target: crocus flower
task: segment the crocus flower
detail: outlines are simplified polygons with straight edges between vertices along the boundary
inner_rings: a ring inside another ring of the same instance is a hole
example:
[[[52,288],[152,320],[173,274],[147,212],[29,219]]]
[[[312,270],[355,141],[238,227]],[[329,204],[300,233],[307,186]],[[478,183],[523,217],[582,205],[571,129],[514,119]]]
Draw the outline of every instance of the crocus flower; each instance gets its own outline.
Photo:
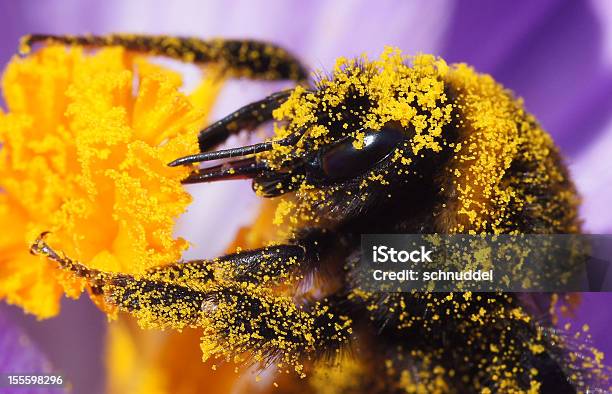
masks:
[[[1,187],[0,221],[5,228],[12,226],[15,231],[5,232],[1,238],[0,296],[40,317],[50,317],[57,313],[61,293],[76,297],[84,284],[69,280],[46,261],[29,254],[24,244],[31,243],[40,233],[50,231],[52,237],[66,252],[88,263],[90,267],[106,271],[137,273],[169,261],[177,261],[187,242],[172,237],[174,219],[183,212],[191,199],[178,181],[185,176],[185,171],[169,169],[165,164],[178,155],[195,150],[194,133],[202,125],[205,113],[201,101],[198,107],[179,91],[180,77],[135,59],[120,49],[107,49],[90,56],[76,48],[67,52],[61,47],[49,47],[26,59],[15,58],[6,69],[3,78],[3,91],[8,111],[0,116],[0,138],[3,144],[0,169]],[[205,86],[207,95],[215,91]]]
[[[2,55],[4,64],[14,52],[19,35],[40,31],[61,34],[68,33],[134,31],[212,36],[240,36],[273,40],[296,52],[310,65],[330,68],[337,56],[354,56],[366,51],[376,54],[386,45],[394,45],[410,53],[420,51],[442,55],[449,62],[462,61],[492,75],[525,99],[526,107],[536,116],[566,154],[573,170],[574,178],[583,196],[583,215],[586,231],[609,232],[612,228],[612,215],[607,210],[612,163],[607,154],[611,139],[609,100],[612,95],[612,79],[604,17],[611,15],[605,1],[581,2],[546,1],[542,2],[488,2],[436,1],[425,4],[379,2],[375,4],[351,2],[244,2],[204,3],[197,1],[174,2],[146,1],[123,2],[119,0],[91,4],[65,0],[46,4],[3,1],[0,6],[11,21],[3,24]],[[248,208],[241,212],[233,207],[256,206],[247,184],[193,186],[190,190],[196,200],[189,215],[182,219],[177,232],[197,245],[188,254],[192,257],[204,257],[221,253],[239,226],[249,222],[253,216]],[[193,375],[168,367],[168,351],[179,343],[197,345],[197,334],[186,334],[182,338],[148,333],[149,343],[167,342],[155,357],[147,357],[136,351],[126,364],[146,366],[143,380],[154,381],[162,388],[162,380],[175,383]],[[585,301],[576,313],[585,321],[593,322],[590,332],[601,349],[611,351],[606,334],[610,321],[600,310],[605,310],[611,297],[603,295],[585,295]],[[260,85],[230,84],[217,107],[220,115],[271,90]],[[123,336],[130,328],[111,328],[111,351],[121,347],[119,343],[136,343],[128,336]],[[197,353],[187,353],[182,365],[190,365],[200,357]],[[129,375],[116,370],[114,381],[129,380]],[[120,365],[118,356],[111,356],[109,365]],[[219,374],[209,379],[223,380]],[[198,380],[203,386],[209,380]],[[216,231],[223,222],[223,231]],[[236,214],[227,217],[228,210]]]

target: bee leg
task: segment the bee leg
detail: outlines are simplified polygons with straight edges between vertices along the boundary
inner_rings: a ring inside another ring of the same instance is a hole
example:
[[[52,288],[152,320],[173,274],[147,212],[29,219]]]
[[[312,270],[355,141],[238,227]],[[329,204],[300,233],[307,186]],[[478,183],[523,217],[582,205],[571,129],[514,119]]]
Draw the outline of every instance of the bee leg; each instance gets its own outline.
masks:
[[[80,263],[72,260],[62,255],[51,248],[47,244],[44,240],[48,232],[46,232],[41,234],[31,246],[30,253],[34,255],[42,255],[54,261],[63,269],[72,272],[75,276],[86,279],[94,284],[102,283],[105,279],[105,273],[95,269],[91,269]]]
[[[220,65],[223,72],[231,77],[270,80],[292,80],[305,85],[308,77],[306,69],[292,54],[274,44],[250,40],[225,40],[221,39],[205,40],[183,37],[155,36],[122,34],[101,36],[87,36],[51,35],[37,34],[22,37],[20,53],[27,54],[30,50],[32,45],[40,42],[87,46],[91,47],[120,46],[132,51],[164,56],[198,64],[214,63]],[[244,130],[252,131],[262,124],[272,119],[272,112],[282,104],[291,95],[291,90],[284,90],[273,94],[261,100],[246,105],[201,131],[198,138],[201,153],[220,145],[231,135]]]
[[[152,269],[146,272],[146,276],[151,279],[183,284],[187,286],[195,282],[223,281],[244,282],[259,284],[265,281],[274,282],[299,272],[305,258],[305,248],[299,245],[284,244],[280,245],[270,246],[225,255],[209,260],[195,260],[173,264]]]
[[[209,349],[208,357],[227,358],[237,354],[249,353],[254,361],[261,363],[262,368],[273,364],[282,368],[293,369],[301,374],[304,362],[324,357],[334,357],[349,344],[352,334],[352,320],[346,313],[343,303],[346,299],[340,295],[330,297],[303,305],[297,305],[291,297],[277,294],[268,288],[260,286],[245,286],[238,283],[224,286],[206,296],[202,309],[207,313],[207,323],[202,348]]]
[[[267,280],[276,282],[293,274],[299,273],[303,265],[306,254],[305,248],[299,245],[290,245],[284,244],[282,245],[270,246],[253,250],[238,253],[219,258],[214,261],[217,265],[221,265],[227,267],[232,280],[239,282],[247,282],[257,284],[261,283]]]
[[[144,53],[152,55],[164,56],[186,62],[199,64],[216,63],[231,77],[270,80],[291,80],[304,83],[308,76],[306,69],[291,53],[280,47],[270,43],[252,40],[245,40],[217,39],[205,40],[189,37],[156,36],[129,34],[117,34],[100,36],[88,35],[79,36],[38,34],[24,36],[21,41],[20,52],[26,55],[30,50],[32,45],[41,42],[86,46],[90,47],[121,46],[131,51]]]
[[[205,289],[207,284],[201,283],[195,286],[187,286],[171,282],[158,281],[146,277],[138,278],[127,275],[116,275],[105,282],[101,287],[105,302],[135,316],[140,324],[146,327],[168,327],[176,329],[181,329],[187,326],[192,327],[201,326],[205,317],[202,308],[206,294]]]
[[[237,282],[260,283],[265,276],[271,279],[285,277],[295,271],[300,271],[306,257],[306,250],[304,246],[293,244],[282,244],[229,254],[210,260],[194,260],[176,263],[149,269],[141,277],[151,282],[161,282],[174,283],[186,287],[200,285],[217,280],[229,280]],[[43,233],[34,243],[31,248],[32,254],[43,255],[56,262],[62,269],[72,272],[75,276],[86,279],[94,285],[101,285],[114,279],[118,285],[122,282],[118,279],[131,277],[129,275],[108,273],[89,268],[84,265],[69,258],[51,248],[44,240],[47,233]]]
[[[273,118],[273,111],[286,101],[291,94],[293,90],[284,90],[273,94],[259,101],[247,105],[200,131],[198,138],[200,153],[178,158],[167,165],[171,166],[188,165],[199,162],[245,156],[269,150],[276,144],[287,146],[296,143],[301,137],[307,128],[303,127],[286,137],[275,142],[269,141],[246,146],[215,151],[209,151],[228,139],[228,137],[243,130],[252,131],[259,126]],[[210,181],[211,179],[207,177],[201,181]],[[229,179],[227,176],[222,179]]]
[[[272,120],[272,112],[288,99],[293,90],[286,90],[274,93],[263,99],[246,105],[200,131],[198,138],[200,152],[204,152],[214,148],[224,142],[229,136],[244,130],[252,131],[264,123],[268,121]]]
[[[267,363],[277,361],[299,368],[304,357],[318,357],[321,351],[338,352],[348,342],[351,331],[351,319],[343,313],[346,308],[343,304],[345,297],[336,296],[298,306],[291,296],[279,294],[267,285],[266,275],[281,280],[286,271],[304,269],[305,249],[298,245],[278,245],[232,254],[208,261],[198,260],[174,264],[150,270],[139,276],[103,272],[91,269],[62,255],[48,246],[42,237],[32,246],[32,252],[44,255],[58,263],[60,267],[86,279],[96,294],[102,295],[106,302],[134,315],[144,327],[168,327],[179,329],[189,326],[202,326],[205,330],[205,340],[210,341],[217,350],[211,353],[228,356],[250,351],[256,360]]]
[[[180,281],[172,282],[168,280],[182,271],[173,265],[164,271],[153,270],[138,278],[128,274],[112,273],[91,269],[80,263],[73,260],[54,250],[45,243],[44,234],[35,241],[31,248],[31,253],[43,255],[56,262],[62,269],[72,272],[75,276],[85,279],[89,285],[93,294],[103,296],[105,302],[131,314],[135,315],[143,326],[168,327],[180,329],[186,326],[200,326],[203,315],[201,307],[206,293],[202,291],[210,277],[209,271],[200,270],[198,277],[190,276],[196,286],[188,286],[187,281]],[[194,266],[203,264],[201,260],[191,263],[192,271]]]
[[[43,233],[31,247],[31,253],[43,255],[56,262],[62,269],[72,272],[75,276],[85,279],[90,286],[94,294],[104,296],[105,301],[135,315],[142,322],[150,324],[154,321],[159,325],[180,328],[186,325],[196,324],[202,316],[201,308],[205,295],[211,290],[211,286],[218,286],[217,282],[230,281],[234,283],[247,282],[256,283],[263,278],[285,278],[296,263],[304,258],[304,249],[297,245],[279,245],[231,254],[210,260],[195,260],[177,263],[151,269],[138,277],[125,274],[103,272],[88,267],[67,257],[51,248],[44,240]]]
[[[287,244],[274,245],[227,255],[210,260],[210,264],[223,272],[223,279],[239,282],[246,282],[252,284],[258,284],[273,285],[293,279],[301,280],[306,275],[325,268],[321,266],[322,256],[327,256],[337,250],[341,249],[336,241],[336,235],[330,231],[321,229],[312,228],[305,229]],[[216,270],[217,274],[216,279],[221,278]]]

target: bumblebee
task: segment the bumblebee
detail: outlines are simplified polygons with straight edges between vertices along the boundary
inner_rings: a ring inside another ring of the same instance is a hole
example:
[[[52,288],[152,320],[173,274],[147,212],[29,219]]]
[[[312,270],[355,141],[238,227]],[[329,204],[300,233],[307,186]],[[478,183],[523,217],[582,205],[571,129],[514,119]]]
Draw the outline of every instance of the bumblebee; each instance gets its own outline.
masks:
[[[200,131],[198,138],[200,152],[172,161],[170,167],[222,160],[216,164],[194,168],[184,184],[250,178],[256,194],[277,202],[274,220],[284,241],[207,260],[182,261],[154,269],[140,276],[96,271],[53,250],[41,237],[32,248],[88,282],[92,293],[121,310],[133,314],[144,327],[201,327],[203,357],[273,368],[278,374],[275,392],[400,393],[423,392],[543,392],[566,393],[586,390],[588,381],[602,376],[601,367],[584,370],[582,364],[589,356],[572,349],[529,295],[502,293],[401,293],[364,291],[355,285],[353,272],[360,258],[360,236],[367,233],[456,234],[536,234],[579,233],[578,197],[563,160],[549,135],[524,108],[522,101],[491,78],[463,64],[450,65],[432,55],[405,56],[397,49],[387,48],[377,60],[340,58],[332,72],[309,77],[307,69],[293,54],[272,44],[247,40],[218,40],[128,35],[94,36],[57,36],[40,35],[26,37],[25,46],[41,41],[94,47],[118,45],[136,52],[166,56],[188,62],[219,64],[227,75],[238,78],[294,81],[297,87],[275,93],[241,108]],[[256,145],[216,150],[232,134],[256,129],[274,123],[274,136]]]

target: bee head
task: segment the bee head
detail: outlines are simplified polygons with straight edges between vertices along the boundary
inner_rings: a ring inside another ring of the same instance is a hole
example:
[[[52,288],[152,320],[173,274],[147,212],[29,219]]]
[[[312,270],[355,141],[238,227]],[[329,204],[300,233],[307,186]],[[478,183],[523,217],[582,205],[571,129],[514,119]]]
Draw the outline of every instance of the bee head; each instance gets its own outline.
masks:
[[[443,77],[446,63],[432,56],[423,56],[410,59],[390,49],[378,60],[371,62],[364,58],[353,60],[341,59],[330,76],[320,78],[314,89],[296,88],[291,96],[274,114],[276,119],[275,134],[269,149],[256,155],[259,163],[263,163],[270,170],[254,178],[254,191],[269,198],[290,193],[296,197],[289,202],[302,218],[330,217],[330,211],[346,213],[354,209],[337,209],[343,207],[363,208],[381,196],[388,196],[400,181],[409,182],[415,177],[428,176],[427,171],[447,143],[447,136],[443,131],[451,122],[452,105],[447,102],[447,91]],[[323,208],[327,214],[320,215]]]
[[[223,174],[223,180],[236,174],[252,179],[255,192],[265,197],[292,196],[282,202],[293,205],[284,211],[297,211],[297,215],[306,221],[333,216],[329,214],[337,205],[363,207],[378,196],[389,195],[387,190],[391,184],[396,185],[398,177],[407,182],[414,176],[423,176],[420,162],[428,163],[447,143],[443,130],[451,121],[452,104],[448,103],[446,86],[444,76],[448,67],[444,61],[429,55],[421,55],[413,58],[402,55],[399,50],[388,48],[378,60],[370,61],[364,56],[354,60],[339,59],[332,73],[326,76],[320,75],[312,89],[297,87],[273,114],[276,121],[273,139],[263,143],[243,148],[223,157],[247,157],[195,173],[191,179],[197,181]],[[204,154],[209,159],[217,158],[214,152]]]
[[[206,152],[174,161],[173,165],[238,156],[242,157],[216,167],[194,171],[185,183],[240,177],[252,179],[255,192],[265,197],[278,197],[280,201],[275,214],[275,223],[288,223],[290,231],[305,226],[336,228],[347,226],[357,233],[356,225],[367,224],[367,232],[378,227],[387,229],[385,220],[410,231],[493,232],[514,231],[518,223],[541,223],[530,212],[554,209],[547,222],[571,232],[575,230],[575,192],[552,140],[540,127],[534,117],[525,111],[522,101],[488,75],[479,74],[465,64],[448,65],[442,60],[430,55],[405,56],[398,50],[389,48],[376,60],[371,61],[364,57],[354,60],[340,59],[331,74],[322,76],[310,89],[299,87],[283,95],[283,101],[272,114],[276,122],[273,137],[264,143],[217,152]],[[546,177],[535,179],[535,173],[546,173]]]

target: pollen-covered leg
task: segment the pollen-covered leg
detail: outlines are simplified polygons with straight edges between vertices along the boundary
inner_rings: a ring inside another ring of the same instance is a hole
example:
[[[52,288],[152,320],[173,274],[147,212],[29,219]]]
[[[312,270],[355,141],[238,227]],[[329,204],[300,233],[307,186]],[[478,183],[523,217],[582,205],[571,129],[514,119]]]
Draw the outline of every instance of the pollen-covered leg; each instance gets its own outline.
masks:
[[[204,40],[188,37],[156,36],[128,34],[117,34],[101,36],[87,35],[83,36],[53,35],[38,34],[24,36],[21,42],[20,53],[27,54],[30,50],[32,45],[39,42],[55,43],[95,47],[112,46],[121,46],[131,51],[174,58],[182,61],[202,64],[209,63],[216,63],[231,77],[271,80],[284,80],[305,81],[307,77],[306,69],[291,53],[280,47],[269,43],[252,40],[234,40],[218,39]]]
[[[186,326],[201,326],[203,316],[201,307],[204,299],[206,285],[211,277],[210,271],[205,269],[202,261],[196,261],[191,264],[185,262],[185,267],[178,265],[173,265],[159,269],[152,270],[139,277],[125,274],[104,272],[90,268],[65,256],[48,246],[44,241],[44,233],[31,247],[32,253],[43,255],[56,262],[62,269],[72,272],[75,276],[85,279],[94,295],[103,297],[105,303],[135,315],[141,325],[151,327],[169,327],[180,329]],[[180,277],[185,280],[174,280]]]
[[[98,270],[91,269],[80,263],[74,261],[60,253],[57,252],[48,245],[44,240],[48,233],[46,232],[40,235],[31,246],[30,253],[36,255],[42,255],[58,263],[59,267],[65,270],[70,271],[76,276],[85,279],[94,284],[102,283],[107,278],[106,274]]]
[[[198,139],[200,151],[204,152],[217,146],[226,140],[230,135],[235,134],[243,130],[253,130],[265,122],[272,120],[272,112],[280,106],[291,94],[292,90],[284,90],[273,94],[263,99],[244,106],[209,126],[200,132]]]
[[[297,305],[291,297],[277,294],[271,290],[257,285],[238,283],[222,287],[206,296],[203,307],[208,319],[202,345],[204,356],[216,359],[260,363],[262,367],[273,364],[285,373],[293,370],[302,375],[305,363],[326,356],[335,356],[348,344],[352,333],[352,321],[344,312],[342,298],[329,298],[303,305]]]
[[[254,284],[259,284],[270,285],[277,284],[281,281],[291,279],[291,277],[300,277],[306,253],[305,249],[301,246],[297,245],[276,245],[224,256],[213,260],[214,264],[223,269],[226,278],[236,282],[246,282]]]
[[[205,317],[202,310],[202,305],[206,293],[202,290],[167,282],[136,278],[126,275],[117,275],[101,286],[106,302],[116,306],[121,310],[131,313],[137,318],[140,325],[146,327],[170,327],[176,329],[181,329],[187,326],[194,327],[201,326]]]
[[[177,263],[152,269],[137,277],[125,274],[103,272],[89,268],[57,252],[44,242],[44,234],[32,245],[32,252],[44,255],[58,263],[61,268],[72,272],[75,276],[86,279],[94,294],[103,296],[105,302],[135,315],[143,325],[159,325],[181,328],[187,325],[200,325],[202,316],[202,303],[224,283],[235,284],[250,284],[274,286],[293,277],[299,279],[300,268],[305,256],[305,249],[298,245],[278,245],[225,255],[211,260],[195,260]]]
[[[286,244],[273,245],[251,250],[242,251],[210,260],[209,265],[215,269],[215,281],[223,280],[274,287],[280,284],[294,284],[308,278],[314,273],[330,269],[332,264],[322,263],[323,256],[334,256],[334,252],[341,249],[333,232],[326,230],[314,228],[307,228],[302,231]]]
[[[246,282],[256,284],[275,284],[292,276],[299,276],[306,255],[305,248],[299,245],[282,244],[228,254],[209,260],[195,260],[177,263],[159,267],[147,271],[146,277],[153,280],[177,283],[185,286],[197,288],[199,284],[214,281]]]
[[[294,245],[278,245],[226,255],[210,260],[196,260],[177,263],[149,270],[141,278],[122,276],[106,282],[103,288],[107,301],[136,316],[143,325],[152,326],[161,324],[175,328],[203,325],[204,319],[210,319],[210,303],[221,288],[237,286],[275,286],[284,280],[288,281],[295,277],[299,262],[305,253],[301,247]]]

